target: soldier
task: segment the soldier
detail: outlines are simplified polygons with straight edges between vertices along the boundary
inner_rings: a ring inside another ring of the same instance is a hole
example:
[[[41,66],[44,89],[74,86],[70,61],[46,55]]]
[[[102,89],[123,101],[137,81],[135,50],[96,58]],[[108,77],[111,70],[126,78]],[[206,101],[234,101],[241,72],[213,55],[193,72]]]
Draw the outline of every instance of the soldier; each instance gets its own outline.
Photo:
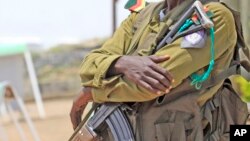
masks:
[[[230,10],[218,1],[204,0],[206,8],[212,13],[211,18],[214,24],[214,33],[205,29],[201,29],[178,38],[171,43],[166,45],[155,53],[155,48],[160,41],[178,20],[180,15],[176,14],[195,0],[166,0],[163,2],[155,3],[147,5],[144,9],[138,8],[131,8],[132,12],[128,18],[122,22],[121,26],[116,31],[112,38],[107,41],[101,48],[93,51],[86,56],[81,66],[80,74],[83,88],[79,95],[74,101],[71,112],[71,119],[74,130],[81,121],[82,112],[89,101],[93,101],[97,103],[112,102],[132,102],[131,106],[134,111],[127,115],[130,119],[134,116],[136,120],[132,124],[137,141],[177,141],[192,140],[202,141],[208,135],[213,136],[212,131],[214,128],[200,113],[206,113],[206,103],[216,94],[223,84],[223,80],[209,88],[201,90],[197,93],[190,92],[186,85],[191,83],[194,85],[189,87],[199,87],[201,83],[209,78],[204,75],[216,76],[221,72],[229,67],[234,54],[235,47],[237,40],[237,32],[234,17]],[[214,140],[219,140],[225,137],[222,132],[228,132],[227,128],[219,133],[213,135]],[[172,97],[181,92],[186,92],[186,95],[182,96]],[[194,76],[203,76],[203,81]],[[211,36],[214,36],[214,43],[210,41]],[[214,44],[214,52],[211,52],[211,48]],[[211,58],[214,59],[214,64],[211,64]]]

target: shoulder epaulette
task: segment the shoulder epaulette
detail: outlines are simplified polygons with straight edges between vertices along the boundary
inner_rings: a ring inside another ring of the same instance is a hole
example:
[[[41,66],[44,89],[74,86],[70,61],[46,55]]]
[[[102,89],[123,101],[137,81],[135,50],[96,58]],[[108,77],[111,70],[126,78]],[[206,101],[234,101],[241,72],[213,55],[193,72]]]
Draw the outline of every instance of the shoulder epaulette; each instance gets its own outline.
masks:
[[[138,12],[145,8],[147,4],[148,3],[144,0],[130,0],[126,3],[125,8],[126,9],[127,9],[131,11],[132,12]]]

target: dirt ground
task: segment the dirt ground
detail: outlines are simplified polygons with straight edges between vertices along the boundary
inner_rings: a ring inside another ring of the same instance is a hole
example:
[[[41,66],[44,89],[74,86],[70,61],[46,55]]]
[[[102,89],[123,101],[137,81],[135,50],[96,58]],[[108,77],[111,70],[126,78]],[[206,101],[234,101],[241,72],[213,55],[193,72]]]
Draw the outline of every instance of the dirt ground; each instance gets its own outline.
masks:
[[[39,118],[36,106],[34,102],[29,102],[25,104],[28,111],[30,115],[31,116],[36,129],[37,130],[41,141],[67,141],[73,132],[72,126],[71,126],[69,114],[72,103],[72,98],[58,98],[60,99],[45,100],[44,103],[45,108],[46,112],[46,117],[43,119]],[[0,118],[0,124],[2,124],[7,137],[8,137],[8,141],[21,141],[21,140],[16,128],[9,118],[10,117],[6,116]],[[28,139],[27,141],[34,141],[34,140],[31,135],[28,127],[26,123],[22,118],[19,118],[20,120],[21,125]],[[16,116],[21,117],[19,113],[18,112]],[[1,141],[1,137],[0,140]]]
[[[36,129],[37,129],[39,136],[41,141],[67,141],[73,132],[72,126],[71,126],[69,114],[72,103],[72,98],[67,98],[65,99],[58,99],[48,100],[44,101],[44,104],[46,113],[46,117],[43,119],[39,118],[36,107],[35,103],[32,102],[26,103],[26,107],[28,111],[31,116]],[[16,128],[9,118],[8,116],[3,118],[0,118],[0,123],[2,124],[8,138],[8,141],[21,141],[21,139],[18,133]],[[27,141],[32,141],[34,140],[31,135],[28,127],[25,121],[21,119],[20,118],[20,122],[23,129],[28,139]]]

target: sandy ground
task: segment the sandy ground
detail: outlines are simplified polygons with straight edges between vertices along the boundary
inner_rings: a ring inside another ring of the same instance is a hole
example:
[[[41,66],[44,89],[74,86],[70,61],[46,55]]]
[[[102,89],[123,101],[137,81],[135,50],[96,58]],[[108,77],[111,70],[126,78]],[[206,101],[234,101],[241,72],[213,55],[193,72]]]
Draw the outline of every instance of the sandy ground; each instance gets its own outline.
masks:
[[[26,102],[26,107],[28,111],[31,116],[36,129],[37,129],[41,141],[67,141],[73,132],[73,130],[70,121],[69,113],[72,103],[72,99],[70,98],[66,98],[68,99],[60,99],[46,100],[44,103],[45,108],[46,112],[46,117],[43,119],[39,118],[35,104],[33,102],[27,103]],[[8,138],[8,141],[21,141],[20,137],[13,123],[9,119],[9,117],[0,118],[1,123]],[[32,141],[34,140],[31,135],[28,127],[25,121],[21,119],[20,118],[20,122],[22,127],[23,128],[28,140],[26,141]]]
[[[63,98],[65,99],[59,98],[61,99],[56,99],[48,100],[44,101],[44,104],[46,112],[46,117],[43,119],[39,118],[36,107],[35,103],[31,102],[25,104],[28,111],[38,132],[41,141],[67,141],[73,132],[72,126],[71,126],[69,114],[71,107],[73,98]],[[13,123],[8,116],[5,116],[0,118],[0,122],[3,126],[4,130],[7,133],[5,134],[8,138],[8,141],[21,141],[20,137]],[[24,131],[27,137],[27,141],[32,141],[34,140],[31,135],[28,127],[18,112],[17,111],[16,115],[21,120],[19,120]],[[1,137],[0,140],[1,141]]]

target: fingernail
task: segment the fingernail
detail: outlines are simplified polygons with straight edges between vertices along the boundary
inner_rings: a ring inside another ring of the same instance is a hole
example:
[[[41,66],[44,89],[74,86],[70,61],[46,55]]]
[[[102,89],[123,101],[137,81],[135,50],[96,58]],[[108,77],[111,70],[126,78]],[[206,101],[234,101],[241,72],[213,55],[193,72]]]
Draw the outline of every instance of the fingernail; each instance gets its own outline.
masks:
[[[165,93],[169,93],[170,90],[168,88],[165,92]]]
[[[171,90],[172,88],[172,86],[171,86],[167,89]]]
[[[157,93],[158,95],[162,95],[160,94],[163,92],[159,91]]]
[[[172,82],[173,83],[176,81],[173,79]]]

